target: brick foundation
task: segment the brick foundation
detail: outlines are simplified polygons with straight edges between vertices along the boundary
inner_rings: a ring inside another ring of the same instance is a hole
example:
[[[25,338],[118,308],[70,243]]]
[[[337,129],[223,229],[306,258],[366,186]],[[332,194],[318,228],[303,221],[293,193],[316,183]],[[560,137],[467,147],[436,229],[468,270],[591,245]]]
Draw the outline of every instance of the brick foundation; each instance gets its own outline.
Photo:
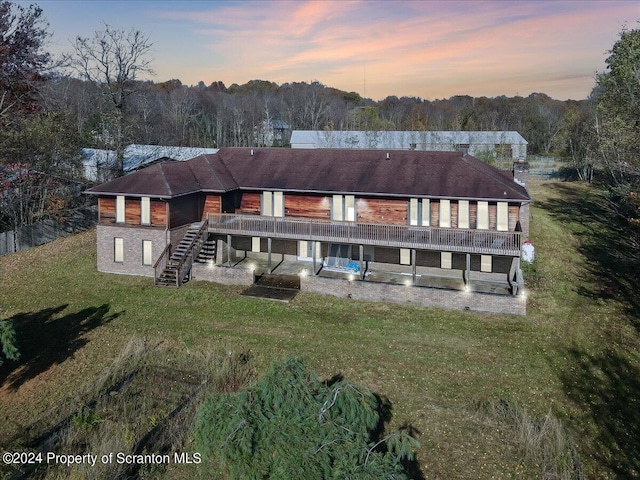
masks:
[[[526,297],[469,292],[424,287],[400,286],[391,284],[343,280],[308,276],[301,278],[301,290],[340,297],[366,301],[400,303],[428,307],[434,307],[452,310],[466,310],[490,313],[521,315],[526,315]]]

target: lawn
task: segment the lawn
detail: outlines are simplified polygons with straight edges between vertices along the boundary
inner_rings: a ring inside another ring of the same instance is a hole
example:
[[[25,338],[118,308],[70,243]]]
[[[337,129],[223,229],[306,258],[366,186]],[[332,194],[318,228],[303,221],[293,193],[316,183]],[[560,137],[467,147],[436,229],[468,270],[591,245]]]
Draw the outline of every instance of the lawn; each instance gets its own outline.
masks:
[[[353,301],[302,292],[290,305],[239,296],[241,289],[194,281],[177,290],[154,287],[150,279],[97,273],[94,230],[0,259],[0,319],[14,319],[22,354],[21,361],[0,366],[0,449],[19,449],[69,415],[76,417],[99,382],[131,341],[152,345],[140,378],[163,367],[195,375],[211,371],[212,359],[241,353],[257,376],[265,371],[270,362],[297,354],[324,379],[339,374],[389,400],[391,407],[390,429],[410,424],[421,444],[416,459],[423,479],[542,478],[546,460],[529,452],[510,421],[488,406],[505,405],[526,413],[533,426],[550,413],[568,430],[580,457],[580,469],[586,478],[626,478],[640,475],[640,341],[634,267],[609,219],[601,193],[593,187],[574,183],[548,182],[532,186],[531,238],[536,248],[536,261],[526,272],[528,312],[526,318]],[[201,472],[193,465],[154,472],[157,476],[188,478]],[[151,427],[174,406],[167,404],[145,414]]]

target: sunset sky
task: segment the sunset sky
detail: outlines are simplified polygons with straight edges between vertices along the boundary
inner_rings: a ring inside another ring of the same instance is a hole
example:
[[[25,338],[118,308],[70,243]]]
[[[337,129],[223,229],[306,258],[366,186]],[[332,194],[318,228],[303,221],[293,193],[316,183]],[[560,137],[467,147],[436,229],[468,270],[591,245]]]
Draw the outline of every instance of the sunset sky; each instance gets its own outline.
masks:
[[[542,92],[560,100],[585,98],[593,88],[595,72],[604,70],[607,54],[625,24],[630,28],[640,28],[640,1],[617,1],[379,1],[367,0],[345,1],[160,1],[154,0],[92,1],[34,0],[42,7],[53,34],[49,46],[50,51],[57,53],[70,50],[75,36],[90,36],[106,24],[123,30],[138,29],[148,35],[153,45],[154,82],[177,79],[188,85],[221,81],[228,85],[259,79],[281,83],[317,80],[326,85],[380,100],[389,95],[416,96],[430,100],[458,95],[485,96],[526,96],[533,92]],[[27,6],[32,0],[14,2]]]

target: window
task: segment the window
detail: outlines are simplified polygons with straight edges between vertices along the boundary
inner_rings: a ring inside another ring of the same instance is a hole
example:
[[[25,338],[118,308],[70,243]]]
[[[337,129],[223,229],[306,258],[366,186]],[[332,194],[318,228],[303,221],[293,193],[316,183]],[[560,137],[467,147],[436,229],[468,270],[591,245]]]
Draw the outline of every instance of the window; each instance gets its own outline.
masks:
[[[477,229],[483,229],[485,230],[489,228],[489,213],[488,202],[484,201],[479,201],[477,205]]]
[[[260,237],[252,237],[251,250],[253,252],[260,252],[261,250],[261,241]]]
[[[273,192],[273,216],[278,217],[284,217],[284,197],[283,192]]]
[[[351,195],[333,195],[331,213],[331,219],[338,221],[356,221],[355,202],[355,196]]]
[[[481,272],[491,272],[492,270],[492,256],[488,255],[481,255]]]
[[[284,197],[283,192],[277,192],[263,191],[262,197],[261,214],[265,216],[284,217]]]
[[[117,196],[116,199],[116,223],[125,223],[125,197],[123,196]]]
[[[119,238],[117,237],[115,238],[114,239],[114,262],[119,263],[123,263],[124,261],[124,245],[123,238]]]
[[[430,212],[430,203],[429,199],[421,199],[413,198],[409,200],[408,213],[409,225],[422,226],[429,226]]]
[[[451,227],[451,215],[450,200],[440,200],[440,204],[439,213],[440,219],[439,226],[442,227],[447,228]]]
[[[265,216],[272,216],[273,212],[273,196],[272,192],[265,191],[262,195],[261,214]]]
[[[441,268],[444,269],[451,269],[452,267],[452,253],[450,252],[441,252]]]
[[[151,219],[150,198],[148,197],[141,197],[141,225],[151,225]]]
[[[458,203],[458,228],[462,228],[467,229],[469,228],[469,200],[460,200]]]
[[[152,265],[152,242],[148,240],[143,240],[142,243],[142,264],[146,266],[148,266]]]
[[[508,202],[498,202],[497,207],[497,231],[508,231]]]
[[[403,265],[410,265],[411,263],[411,250],[402,248],[400,250],[400,264]]]

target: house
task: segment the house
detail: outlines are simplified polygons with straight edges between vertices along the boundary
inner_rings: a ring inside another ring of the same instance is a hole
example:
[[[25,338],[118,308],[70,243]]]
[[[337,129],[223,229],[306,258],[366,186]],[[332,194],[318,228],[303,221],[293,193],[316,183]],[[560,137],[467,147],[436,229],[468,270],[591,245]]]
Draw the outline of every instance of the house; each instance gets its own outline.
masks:
[[[116,152],[112,150],[88,148],[81,148],[84,178],[92,182],[104,182],[112,177],[112,171],[116,161]]]
[[[294,130],[291,137],[291,148],[343,148],[366,149],[420,150],[431,151],[458,151],[472,155],[479,156],[490,155],[497,159],[526,160],[528,142],[517,132],[513,131],[341,131],[325,130],[308,131]]]
[[[195,157],[199,155],[216,153],[218,149],[213,148],[148,145],[132,144],[125,147],[123,154],[123,167],[124,173],[129,173],[160,161],[184,161]],[[117,159],[115,150],[82,148],[84,175],[87,180],[102,182],[113,177],[113,172]]]
[[[428,286],[429,279],[444,277],[472,292],[489,276],[500,284],[503,295],[488,295],[486,311],[495,311],[493,304],[503,302],[498,311],[509,311],[512,300],[524,287],[520,267],[521,244],[528,234],[530,199],[521,179],[513,178],[468,154],[412,150],[292,149],[266,148],[222,148],[215,154],[201,155],[185,162],[158,163],[90,189],[86,193],[98,196],[97,265],[101,272],[154,276],[156,283],[178,286],[191,277],[229,283],[252,284],[256,275],[287,271],[302,274],[301,285],[307,289],[339,294],[349,289],[353,298],[405,298],[420,304],[429,295],[443,296],[445,291],[426,288],[403,289],[397,285]],[[473,309],[483,302],[465,297],[450,303]],[[526,175],[526,164],[516,164],[515,177]],[[522,313],[522,304],[518,302],[517,313]]]

